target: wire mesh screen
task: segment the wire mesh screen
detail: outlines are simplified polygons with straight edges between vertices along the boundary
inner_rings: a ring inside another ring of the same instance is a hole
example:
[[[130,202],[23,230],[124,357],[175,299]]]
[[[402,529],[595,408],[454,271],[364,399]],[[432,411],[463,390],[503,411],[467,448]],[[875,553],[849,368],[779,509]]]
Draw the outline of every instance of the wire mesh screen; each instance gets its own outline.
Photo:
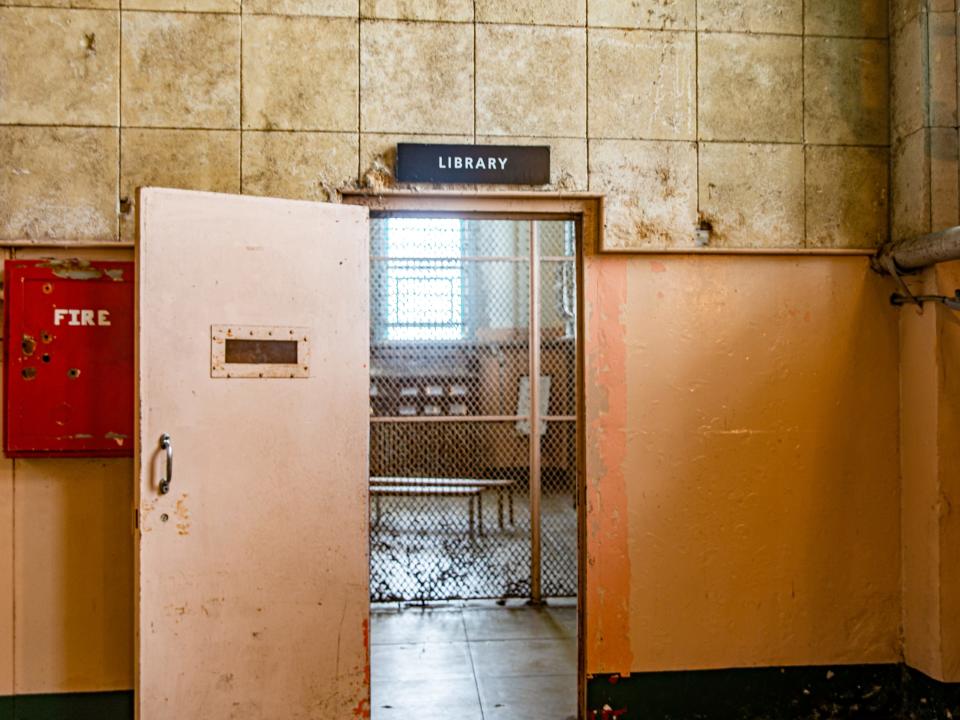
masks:
[[[572,222],[538,222],[532,265],[530,221],[390,217],[371,220],[371,488],[371,600],[376,601],[421,601],[457,598],[530,597],[532,561],[540,557],[542,593],[549,596],[573,596],[577,589],[575,286],[575,229]],[[540,470],[531,478],[531,326],[539,326],[540,376],[533,389],[538,398]],[[531,492],[539,498],[541,538],[538,548],[531,545]],[[536,323],[531,323],[531,287],[539,288]]]

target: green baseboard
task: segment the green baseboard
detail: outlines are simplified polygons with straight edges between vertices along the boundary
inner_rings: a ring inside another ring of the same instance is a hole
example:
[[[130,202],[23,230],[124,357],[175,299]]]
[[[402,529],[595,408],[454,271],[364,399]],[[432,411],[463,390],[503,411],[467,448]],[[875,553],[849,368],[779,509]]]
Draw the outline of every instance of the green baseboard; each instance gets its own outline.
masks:
[[[116,691],[108,692],[21,695],[0,697],[0,720],[133,720],[134,714],[133,691]]]

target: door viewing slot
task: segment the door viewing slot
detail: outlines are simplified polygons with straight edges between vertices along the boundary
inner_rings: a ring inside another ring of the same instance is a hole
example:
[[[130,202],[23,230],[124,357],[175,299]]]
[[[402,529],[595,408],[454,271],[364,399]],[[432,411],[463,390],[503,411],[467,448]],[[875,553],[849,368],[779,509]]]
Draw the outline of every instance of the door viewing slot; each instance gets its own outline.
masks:
[[[384,216],[371,219],[371,434],[370,457],[372,601],[416,601],[460,598],[573,597],[577,590],[576,429],[576,227],[573,220],[477,219]]]

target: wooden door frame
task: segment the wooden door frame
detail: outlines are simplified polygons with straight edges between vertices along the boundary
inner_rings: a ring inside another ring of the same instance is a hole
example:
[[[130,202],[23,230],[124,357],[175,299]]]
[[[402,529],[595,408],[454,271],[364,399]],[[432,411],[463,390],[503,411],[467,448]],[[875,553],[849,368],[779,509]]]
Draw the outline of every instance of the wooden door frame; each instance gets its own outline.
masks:
[[[411,191],[399,190],[381,191],[345,190],[341,192],[343,203],[366,206],[371,213],[394,213],[413,216],[504,219],[575,219],[578,229],[578,239],[576,259],[577,298],[576,380],[578,389],[576,404],[577,486],[577,567],[578,571],[577,596],[578,717],[586,719],[585,629],[586,609],[586,505],[585,440],[584,329],[583,264],[584,256],[603,252],[604,195],[591,193],[526,192],[461,192],[445,190]]]

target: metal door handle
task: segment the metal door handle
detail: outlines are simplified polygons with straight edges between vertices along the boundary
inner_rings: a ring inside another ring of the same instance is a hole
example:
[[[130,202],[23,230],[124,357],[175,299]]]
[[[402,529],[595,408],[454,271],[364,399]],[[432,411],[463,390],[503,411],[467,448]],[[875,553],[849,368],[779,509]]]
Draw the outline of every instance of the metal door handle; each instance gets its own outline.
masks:
[[[171,437],[168,433],[163,433],[160,438],[160,448],[166,451],[166,475],[161,480],[159,484],[159,491],[161,495],[167,494],[169,491],[173,473],[173,450]]]

